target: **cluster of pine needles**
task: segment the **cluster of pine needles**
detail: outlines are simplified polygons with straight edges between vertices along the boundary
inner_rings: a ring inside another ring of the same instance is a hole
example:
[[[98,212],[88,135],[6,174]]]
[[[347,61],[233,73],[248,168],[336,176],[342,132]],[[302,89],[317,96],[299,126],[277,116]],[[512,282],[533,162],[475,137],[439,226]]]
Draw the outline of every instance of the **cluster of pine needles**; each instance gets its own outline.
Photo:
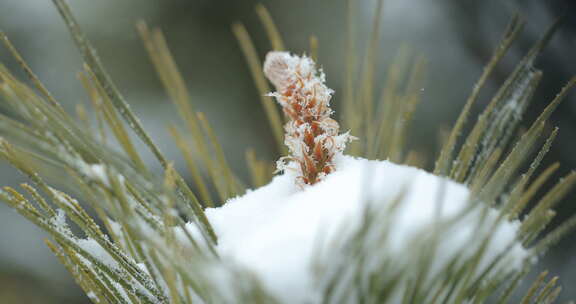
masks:
[[[204,213],[205,208],[220,206],[227,199],[243,193],[249,184],[240,180],[227,163],[225,154],[205,116],[195,111],[185,84],[161,31],[140,23],[137,27],[160,79],[182,118],[184,129],[175,125],[168,128],[184,158],[192,179],[188,184],[150,137],[106,71],[64,0],[53,0],[83,58],[83,70],[78,75],[91,100],[90,110],[78,104],[76,116],[68,114],[37,77],[5,35],[0,33],[0,39],[30,79],[25,83],[0,64],[0,97],[3,112],[0,116],[0,155],[30,179],[31,184],[22,184],[20,191],[7,186],[0,191],[0,199],[51,236],[46,243],[94,303],[273,303],[278,302],[252,274],[221,259],[216,251],[217,237]],[[542,232],[555,216],[554,207],[576,182],[576,174],[572,173],[561,179],[541,197],[535,196],[558,168],[557,162],[544,170],[538,168],[559,130],[547,128],[546,122],[553,111],[576,83],[572,78],[527,130],[517,137],[520,120],[542,76],[532,64],[552,36],[559,23],[554,24],[517,65],[480,115],[468,135],[462,136],[470,111],[482,88],[521,30],[523,23],[519,17],[514,17],[465,104],[435,163],[434,173],[467,185],[472,193],[471,204],[500,209],[502,221],[522,219],[517,241],[530,250],[531,256],[522,272],[489,274],[493,265],[478,275],[477,268],[486,248],[481,246],[469,259],[451,261],[434,280],[427,279],[433,255],[423,251],[406,255],[414,260],[409,269],[395,269],[393,260],[366,236],[371,231],[383,236],[392,228],[385,219],[387,212],[367,212],[363,225],[348,242],[350,252],[338,253],[348,262],[341,265],[350,269],[334,269],[319,282],[324,303],[387,303],[401,285],[403,303],[509,303],[522,278],[528,273],[534,257],[538,257],[574,227],[576,218],[571,218],[551,232]],[[423,164],[421,155],[407,149],[405,143],[411,120],[420,97],[425,61],[402,52],[389,68],[382,89],[376,85],[374,68],[378,51],[383,2],[379,0],[365,55],[357,56],[354,0],[349,2],[347,73],[341,103],[341,124],[360,139],[351,145],[348,154],[372,159],[376,158],[416,166]],[[282,118],[274,102],[265,94],[272,91],[264,77],[260,57],[245,27],[239,23],[232,27],[249,66],[280,154],[284,152]],[[525,293],[520,303],[553,303],[560,292],[556,277],[549,280],[544,272]],[[245,154],[252,178],[249,187],[258,187],[271,181],[273,165],[257,158],[254,150]],[[285,47],[268,11],[260,4],[256,9],[274,50],[282,51]],[[143,142],[163,168],[163,175],[152,172],[133,143],[134,137]],[[375,256],[379,259],[379,268],[363,274],[361,262]],[[311,37],[309,54],[317,60],[318,39]],[[53,187],[56,181],[83,203]],[[186,225],[191,222],[201,233],[194,236]],[[431,238],[431,249],[436,238],[442,238],[441,230]],[[121,152],[110,148],[113,141],[121,147]],[[89,113],[94,113],[97,123],[92,125]],[[356,268],[352,276],[341,274]]]

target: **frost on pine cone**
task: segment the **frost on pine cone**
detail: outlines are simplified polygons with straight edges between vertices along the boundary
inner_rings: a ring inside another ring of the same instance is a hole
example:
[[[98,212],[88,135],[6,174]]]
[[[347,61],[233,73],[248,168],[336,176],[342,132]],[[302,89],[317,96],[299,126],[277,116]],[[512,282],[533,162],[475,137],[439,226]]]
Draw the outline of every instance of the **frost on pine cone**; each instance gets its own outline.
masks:
[[[180,133],[176,127],[170,130],[187,161],[194,184],[191,188],[148,135],[104,69],[88,40],[84,37],[65,0],[54,0],[83,56],[86,70],[80,77],[93,101],[98,126],[78,124],[76,118],[68,114],[31,72],[8,39],[0,32],[0,38],[31,78],[36,87],[27,86],[0,64],[0,96],[12,116],[0,115],[0,156],[31,179],[35,186],[23,184],[21,192],[8,186],[0,189],[0,200],[47,232],[54,240],[46,242],[94,303],[267,303],[553,303],[560,291],[555,278],[546,283],[546,273],[541,274],[520,302],[513,298],[513,292],[539,256],[576,226],[575,216],[550,232],[546,231],[555,214],[554,207],[576,182],[576,173],[570,173],[538,198],[559,164],[537,171],[558,132],[555,128],[541,145],[547,119],[576,82],[574,76],[519,139],[512,137],[542,75],[532,64],[555,30],[553,26],[519,64],[494,97],[466,138],[460,138],[471,108],[484,84],[519,32],[522,24],[515,17],[471,94],[437,160],[433,175],[409,164],[418,157],[403,154],[408,122],[420,97],[419,67],[416,63],[404,91],[393,81],[385,86],[378,110],[373,90],[375,58],[369,53],[359,88],[351,81],[357,69],[351,64],[344,100],[345,123],[364,140],[355,157],[342,155],[346,143],[354,137],[340,133],[329,104],[333,92],[324,85],[324,74],[316,68],[313,60],[283,52],[269,52],[263,70],[277,90],[273,94],[289,119],[285,127],[290,155],[277,162],[282,174],[270,179],[268,164],[247,153],[254,189],[247,189],[231,168],[205,116],[192,110],[183,81],[160,30],[149,30],[144,23],[138,26],[152,61],[190,132]],[[242,24],[233,27],[259,84],[262,76],[254,48]],[[163,176],[157,176],[130,140],[130,129],[141,140],[163,168]],[[78,195],[96,212],[94,218],[75,200],[49,185],[56,180]],[[109,129],[123,150],[117,151],[104,143]],[[268,115],[275,134],[281,130],[278,115]],[[519,174],[539,145],[540,149],[523,174]],[[386,78],[396,79],[399,66],[391,68]]]
[[[290,156],[281,158],[277,164],[277,170],[283,171],[291,166],[284,161],[293,161],[298,165],[294,168],[298,173],[298,183],[312,185],[321,180],[328,174],[334,171],[334,156],[344,151],[346,143],[354,138],[347,133],[339,134],[339,124],[329,116],[334,112],[330,107],[330,100],[334,91],[325,85],[325,74],[321,71],[317,71],[313,60],[305,56],[298,56],[292,55],[287,52],[270,52],[266,57],[264,68],[265,74],[274,85],[277,91],[269,94],[278,101],[289,120],[285,126],[286,135],[285,142],[289,149]]]

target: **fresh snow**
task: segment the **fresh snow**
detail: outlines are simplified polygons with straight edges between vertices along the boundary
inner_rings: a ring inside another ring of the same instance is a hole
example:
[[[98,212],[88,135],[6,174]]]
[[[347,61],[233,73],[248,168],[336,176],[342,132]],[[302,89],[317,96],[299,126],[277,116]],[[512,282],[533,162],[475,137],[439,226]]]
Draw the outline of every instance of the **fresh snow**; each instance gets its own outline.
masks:
[[[319,262],[322,268],[330,268],[332,263],[338,263],[337,252],[320,253],[319,248],[344,242],[352,231],[362,223],[363,212],[368,204],[376,210],[383,210],[401,196],[402,201],[387,223],[380,223],[383,227],[392,227],[386,240],[387,252],[379,252],[374,255],[386,255],[400,265],[414,262],[406,258],[418,250],[428,249],[415,247],[418,238],[433,230],[439,222],[461,217],[452,228],[443,232],[430,272],[438,271],[456,254],[470,258],[486,237],[490,235],[490,241],[478,268],[480,274],[500,253],[505,253],[505,258],[496,266],[498,271],[518,271],[529,254],[515,239],[519,222],[497,221],[500,211],[481,205],[470,209],[469,191],[465,186],[412,167],[392,163],[388,161],[374,161],[338,155],[335,161],[336,170],[319,183],[302,189],[295,183],[295,170],[288,170],[282,175],[277,176],[267,185],[230,200],[223,207],[207,209],[206,213],[218,237],[217,249],[222,257],[257,275],[268,290],[279,299],[291,303],[305,303],[314,302],[318,295],[318,285],[313,268],[319,266],[313,262]],[[464,210],[472,210],[463,217],[458,214]]]

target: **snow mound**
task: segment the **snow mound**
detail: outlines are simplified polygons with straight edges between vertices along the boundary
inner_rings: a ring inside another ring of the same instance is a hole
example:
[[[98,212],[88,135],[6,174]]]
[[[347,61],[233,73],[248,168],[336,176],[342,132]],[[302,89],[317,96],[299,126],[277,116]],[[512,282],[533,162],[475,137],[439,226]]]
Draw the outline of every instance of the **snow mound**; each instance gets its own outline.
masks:
[[[500,211],[479,204],[470,209],[469,191],[465,186],[412,167],[396,164],[386,161],[374,161],[343,156],[336,158],[336,171],[317,184],[300,189],[295,183],[295,173],[288,170],[267,185],[230,200],[223,207],[207,209],[207,215],[219,239],[217,249],[221,256],[256,274],[268,290],[279,299],[292,303],[311,303],[319,296],[317,265],[329,269],[332,264],[339,263],[334,256],[338,256],[336,243],[343,244],[350,236],[352,231],[362,224],[368,206],[384,209],[400,199],[401,203],[394,210],[394,215],[387,218],[390,222],[379,224],[391,228],[386,238],[386,252],[374,252],[375,255],[387,255],[400,265],[412,262],[407,258],[416,250],[427,250],[415,246],[422,235],[432,230],[437,223],[455,218],[461,219],[444,231],[436,252],[431,272],[438,271],[455,255],[472,256],[488,235],[490,240],[478,268],[480,274],[498,255],[505,253],[505,257],[498,265],[498,271],[518,271],[529,252],[515,241],[519,222],[497,221]],[[318,249],[332,243],[332,252]],[[462,215],[463,210],[471,210]]]

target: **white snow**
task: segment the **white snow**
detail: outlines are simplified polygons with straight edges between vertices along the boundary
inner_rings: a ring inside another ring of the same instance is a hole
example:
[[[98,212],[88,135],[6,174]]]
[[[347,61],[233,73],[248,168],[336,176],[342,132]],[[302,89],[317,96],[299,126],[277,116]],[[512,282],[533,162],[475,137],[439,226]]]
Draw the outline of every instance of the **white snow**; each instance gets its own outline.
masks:
[[[99,299],[97,295],[92,291],[91,291],[86,294],[89,299],[95,303],[99,303]]]
[[[56,209],[56,213],[55,216],[50,219],[50,222],[55,229],[60,232],[64,231],[68,231],[69,229],[66,222],[66,215],[64,210],[60,209]]]
[[[81,248],[87,252],[97,260],[101,263],[112,269],[119,269],[119,265],[114,259],[96,240],[89,238],[85,239],[80,239],[76,240],[76,244]]]
[[[431,231],[439,221],[451,219],[470,206],[468,189],[462,185],[433,175],[422,170],[385,161],[372,161],[339,155],[336,160],[336,171],[317,184],[300,189],[295,183],[295,172],[288,170],[282,175],[276,176],[270,184],[230,200],[222,207],[207,210],[207,215],[219,239],[217,249],[222,256],[255,273],[272,294],[285,302],[294,303],[312,303],[317,295],[312,268],[314,259],[319,260],[322,267],[330,268],[331,263],[342,263],[328,254],[320,254],[317,248],[330,244],[343,243],[350,236],[346,234],[362,223],[362,213],[367,204],[372,204],[381,210],[390,204],[403,192],[402,201],[387,223],[382,223],[382,227],[392,227],[387,242],[388,252],[383,253],[393,258],[400,265],[411,262],[405,258],[415,251],[427,248],[413,248],[417,238]],[[520,223],[504,221],[497,224],[495,230],[489,230],[500,214],[498,210],[477,207],[473,209],[450,229],[443,233],[432,268],[432,273],[439,270],[457,253],[472,257],[485,237],[491,233],[491,240],[477,270],[479,274],[498,255],[506,251],[506,256],[497,270],[511,271],[520,269],[529,252],[514,240]],[[484,222],[479,222],[484,214]]]
[[[110,185],[108,177],[105,166],[101,164],[93,164],[91,165],[87,165],[85,166],[85,170],[83,172],[89,177],[95,180],[97,180],[101,181],[104,185],[108,186]]]

